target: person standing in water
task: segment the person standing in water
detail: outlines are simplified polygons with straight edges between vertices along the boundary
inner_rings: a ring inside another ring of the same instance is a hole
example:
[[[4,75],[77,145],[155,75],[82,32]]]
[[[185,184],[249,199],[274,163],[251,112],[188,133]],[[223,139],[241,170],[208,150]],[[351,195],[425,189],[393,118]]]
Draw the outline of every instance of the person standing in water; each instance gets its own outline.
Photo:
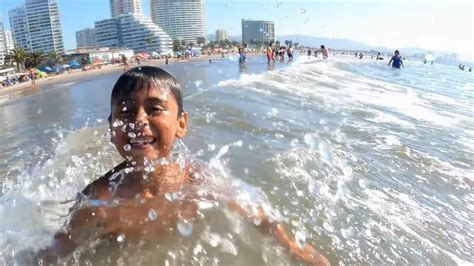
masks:
[[[401,69],[399,68],[404,67],[402,57],[401,59],[400,52],[397,50],[395,50],[393,55],[388,63],[388,65],[392,64],[392,68],[394,68]]]
[[[37,86],[36,85],[36,75],[35,70],[34,68],[30,68],[29,70],[29,74],[31,81],[31,86],[34,90]]]
[[[122,56],[122,62],[124,66],[124,72],[128,71],[129,69],[129,64],[128,59],[124,53]]]
[[[275,62],[275,57],[274,59],[273,52],[272,43],[269,43],[269,44],[266,49],[266,53],[267,59],[268,60],[267,64],[270,64],[271,61]]]
[[[308,54],[308,59],[310,57],[312,53],[311,49],[308,49],[307,56]]]
[[[287,52],[288,60],[291,61],[293,60],[293,49],[292,47],[288,47]]]
[[[321,45],[320,48],[320,50],[323,56],[323,59],[328,59],[329,54],[329,50],[323,45]]]

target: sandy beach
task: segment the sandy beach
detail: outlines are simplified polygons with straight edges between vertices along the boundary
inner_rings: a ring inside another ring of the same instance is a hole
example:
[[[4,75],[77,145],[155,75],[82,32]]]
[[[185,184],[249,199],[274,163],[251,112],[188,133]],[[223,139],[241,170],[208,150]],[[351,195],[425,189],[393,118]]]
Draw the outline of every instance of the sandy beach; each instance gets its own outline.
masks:
[[[81,79],[93,77],[116,72],[119,73],[123,71],[123,64],[109,64],[111,65],[106,65],[99,69],[98,68],[85,71],[79,69],[71,71],[70,73],[66,73],[36,80],[37,87],[32,89],[31,82],[24,82],[12,86],[0,88],[0,105],[3,105],[7,103],[32,94],[38,93],[52,85],[62,83],[74,82]],[[209,56],[191,57],[191,60],[170,59],[168,64],[185,63],[192,61],[200,61],[212,59],[212,60],[221,59],[221,55],[216,54]],[[140,65],[144,66],[149,65],[156,66],[165,64],[165,59],[153,59],[151,60],[142,61]],[[131,67],[139,66],[136,64],[131,64]]]

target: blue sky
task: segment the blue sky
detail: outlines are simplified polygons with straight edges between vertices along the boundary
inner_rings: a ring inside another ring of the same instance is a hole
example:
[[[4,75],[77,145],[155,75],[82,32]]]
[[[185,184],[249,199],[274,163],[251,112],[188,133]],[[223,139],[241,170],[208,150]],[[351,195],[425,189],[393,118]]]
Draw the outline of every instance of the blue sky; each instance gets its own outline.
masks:
[[[334,38],[347,38],[377,46],[385,46],[390,48],[411,47],[420,47],[435,50],[456,52],[464,59],[474,61],[473,48],[473,2],[468,0],[429,0],[367,0],[363,1],[351,0],[334,0],[330,1],[308,0],[206,0],[205,4],[206,32],[212,33],[218,28],[228,29],[230,35],[239,35],[241,30],[240,24],[242,18],[262,19],[275,21],[276,35],[293,34],[302,34]],[[94,21],[110,17],[109,0],[59,0],[64,40],[66,49],[75,49],[75,31],[93,26]],[[24,0],[0,0],[2,9],[2,15],[5,28],[9,28],[8,17],[8,10],[22,3]],[[150,0],[142,0],[145,15],[150,15]]]

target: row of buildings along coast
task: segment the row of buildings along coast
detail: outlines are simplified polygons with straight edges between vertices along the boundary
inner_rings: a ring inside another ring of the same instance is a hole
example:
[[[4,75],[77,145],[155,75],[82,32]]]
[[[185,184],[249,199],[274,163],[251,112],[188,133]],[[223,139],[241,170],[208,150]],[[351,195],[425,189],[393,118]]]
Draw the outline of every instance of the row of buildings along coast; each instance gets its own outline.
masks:
[[[76,39],[77,47],[96,47],[125,48],[132,49],[136,52],[148,51],[167,52],[172,48],[172,40],[177,40],[196,43],[198,37],[205,37],[204,6],[203,0],[150,0],[152,17],[148,17],[143,14],[141,0],[109,0],[111,17],[100,21],[95,21],[93,26],[76,32]],[[3,59],[6,53],[15,47],[29,52],[39,50],[45,53],[54,51],[61,55],[65,53],[59,10],[58,0],[24,0],[24,4],[9,10],[10,31],[4,32],[1,16],[0,20],[0,65],[3,65]]]
[[[94,28],[87,28],[77,32],[76,39],[78,43],[78,47],[108,47],[113,48],[126,47],[138,52],[143,51],[148,51],[165,52],[171,49],[172,45],[172,40],[177,40],[189,42],[196,42],[197,38],[205,36],[204,13],[204,5],[203,0],[150,0],[152,17],[147,17],[143,14],[140,0],[110,0],[111,18],[95,22]]]
[[[89,48],[108,47],[112,49],[124,48],[131,49],[137,52],[152,51],[160,53],[170,51],[174,40],[187,43],[198,44],[198,37],[205,40],[206,36],[204,10],[204,0],[150,0],[151,18],[144,15],[141,0],[109,0],[111,18],[96,21],[89,27],[76,32],[76,40],[77,48]],[[65,53],[60,17],[60,9],[58,5],[58,0],[24,0],[24,4],[9,10],[10,31],[4,31],[1,16],[0,20],[0,66],[3,65],[3,59],[8,52],[14,48],[23,48],[26,52],[39,51],[46,53],[53,51],[59,54]],[[275,41],[274,23],[270,21],[242,20],[242,43],[255,44]],[[225,30],[216,30],[216,41],[226,41],[229,37]]]

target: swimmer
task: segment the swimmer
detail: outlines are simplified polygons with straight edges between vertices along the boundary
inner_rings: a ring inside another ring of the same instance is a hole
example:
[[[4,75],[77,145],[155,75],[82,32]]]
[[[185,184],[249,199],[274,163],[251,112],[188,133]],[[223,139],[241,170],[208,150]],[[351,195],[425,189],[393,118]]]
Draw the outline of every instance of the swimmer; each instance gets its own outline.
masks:
[[[398,68],[403,67],[404,69],[403,61],[398,50],[395,50],[393,55],[388,63],[389,67],[392,62],[392,68],[395,68],[400,69]]]
[[[203,198],[215,200],[212,195],[203,195],[196,192],[197,187],[206,186],[206,170],[194,163],[180,165],[172,160],[173,144],[187,136],[188,113],[184,111],[181,86],[173,76],[160,68],[149,66],[143,66],[131,69],[120,76],[111,93],[109,124],[112,142],[124,161],[86,187],[78,197],[77,203],[65,228],[55,235],[53,245],[40,251],[35,260],[35,264],[57,264],[58,259],[71,253],[78,247],[93,239],[115,239],[119,236],[125,236],[123,241],[139,241],[145,239],[151,240],[177,232],[169,228],[176,228],[180,220],[193,221],[199,220],[197,201]],[[299,260],[312,265],[329,265],[328,260],[321,255],[308,243],[301,247],[294,238],[289,236],[282,225],[270,219],[261,207],[252,212],[228,198],[221,205],[251,221],[259,220],[258,228],[275,236],[276,240]],[[183,200],[168,200],[166,196],[175,192],[182,193]],[[154,215],[160,219],[148,218],[150,210],[154,210]],[[223,192],[225,197],[229,192]]]

